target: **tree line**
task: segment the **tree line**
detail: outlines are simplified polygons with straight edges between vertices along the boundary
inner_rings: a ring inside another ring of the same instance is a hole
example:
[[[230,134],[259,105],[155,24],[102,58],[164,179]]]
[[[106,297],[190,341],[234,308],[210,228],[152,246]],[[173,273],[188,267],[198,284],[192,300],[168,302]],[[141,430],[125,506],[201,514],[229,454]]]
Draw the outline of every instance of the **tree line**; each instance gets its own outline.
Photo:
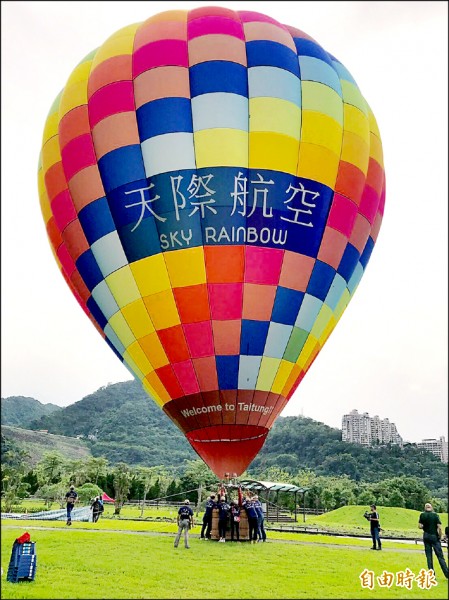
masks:
[[[199,459],[185,461],[181,469],[159,465],[149,467],[135,466],[122,462],[111,465],[106,457],[90,457],[74,460],[66,458],[58,452],[47,452],[34,468],[30,468],[29,458],[24,450],[2,436],[2,460],[1,483],[2,509],[6,513],[19,509],[21,500],[30,496],[41,497],[49,508],[55,502],[60,504],[61,508],[65,505],[65,494],[70,483],[76,486],[81,502],[87,503],[103,492],[115,499],[114,512],[117,516],[126,501],[140,500],[142,516],[146,501],[164,498],[170,501],[179,501],[187,498],[200,509],[201,502],[210,491],[216,490],[220,482],[205,464]],[[437,512],[447,512],[447,500],[435,497],[419,478],[402,474],[371,482],[357,481],[346,474],[322,475],[310,469],[287,469],[273,465],[261,468],[257,472],[248,470],[241,478],[291,483],[305,489],[304,504],[306,508],[332,510],[350,504],[365,505],[373,504],[421,510],[425,502],[432,502]],[[276,502],[282,507],[295,510],[293,494],[280,493]]]

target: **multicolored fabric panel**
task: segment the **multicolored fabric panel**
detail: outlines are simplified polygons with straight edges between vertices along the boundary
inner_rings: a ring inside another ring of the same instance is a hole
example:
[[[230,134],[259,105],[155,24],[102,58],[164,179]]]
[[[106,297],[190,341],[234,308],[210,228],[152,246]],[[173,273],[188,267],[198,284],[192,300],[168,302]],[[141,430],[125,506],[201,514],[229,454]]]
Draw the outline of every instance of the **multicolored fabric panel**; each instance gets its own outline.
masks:
[[[52,107],[45,126],[39,170],[39,196],[49,239],[63,276],[82,307],[116,355],[185,434],[197,452],[219,477],[225,472],[241,474],[261,448],[269,430],[317,356],[350,301],[365,270],[378,235],[384,210],[385,182],[381,141],[375,118],[348,70],[308,35],[260,13],[209,7],[186,11],[168,11],[118,31],[76,67]]]

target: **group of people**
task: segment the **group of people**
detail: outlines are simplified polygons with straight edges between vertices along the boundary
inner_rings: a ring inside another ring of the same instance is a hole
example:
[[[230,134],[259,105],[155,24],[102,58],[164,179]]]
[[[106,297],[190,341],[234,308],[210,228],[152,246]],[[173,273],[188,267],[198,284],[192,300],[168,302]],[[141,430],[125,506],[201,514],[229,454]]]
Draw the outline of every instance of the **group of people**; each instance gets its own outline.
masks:
[[[230,531],[230,540],[240,542],[240,526],[242,511],[243,509],[247,516],[249,532],[248,536],[250,543],[266,542],[267,537],[264,525],[264,516],[262,504],[257,495],[252,496],[248,494],[240,502],[232,500],[228,503],[226,495],[218,497],[212,493],[206,501],[200,536],[201,540],[211,540],[213,510],[218,509],[218,524],[219,542],[224,543],[226,540],[227,532]],[[178,531],[174,543],[174,548],[178,547],[181,536],[184,532],[184,542],[185,548],[189,548],[188,531],[194,524],[194,513],[187,498],[178,511]]]
[[[434,571],[433,564],[433,552],[435,554],[445,577],[448,578],[448,566],[445,560],[441,545],[442,540],[448,541],[448,528],[446,525],[444,537],[443,534],[441,521],[438,514],[434,511],[431,503],[426,503],[424,507],[424,511],[420,514],[418,526],[423,532],[423,541],[428,569]],[[372,550],[382,550],[380,534],[382,530],[380,526],[380,518],[375,504],[371,504],[370,511],[366,511],[364,515],[370,523],[370,530],[373,543]]]
[[[71,517],[72,511],[79,499],[78,493],[76,491],[74,485],[70,485],[68,492],[65,494],[66,506],[66,514],[67,518],[66,525],[71,527],[72,521]],[[92,520],[95,524],[97,522],[100,516],[104,511],[103,501],[100,496],[96,496],[90,505],[92,512]]]

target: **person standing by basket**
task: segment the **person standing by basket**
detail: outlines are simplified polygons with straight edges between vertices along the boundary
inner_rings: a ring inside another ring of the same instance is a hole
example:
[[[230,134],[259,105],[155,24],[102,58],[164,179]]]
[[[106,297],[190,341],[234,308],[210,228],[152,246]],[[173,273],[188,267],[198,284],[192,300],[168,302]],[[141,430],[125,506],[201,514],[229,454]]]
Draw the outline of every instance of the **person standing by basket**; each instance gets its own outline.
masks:
[[[215,501],[215,494],[211,494],[207,499],[205,506],[205,512],[203,516],[203,522],[201,531],[200,535],[200,539],[211,539],[212,520],[213,514],[213,509],[218,507]]]
[[[231,532],[231,541],[234,541],[234,535],[235,533],[237,543],[239,540],[239,534],[240,518],[241,511],[240,506],[235,502],[233,500],[230,504]]]

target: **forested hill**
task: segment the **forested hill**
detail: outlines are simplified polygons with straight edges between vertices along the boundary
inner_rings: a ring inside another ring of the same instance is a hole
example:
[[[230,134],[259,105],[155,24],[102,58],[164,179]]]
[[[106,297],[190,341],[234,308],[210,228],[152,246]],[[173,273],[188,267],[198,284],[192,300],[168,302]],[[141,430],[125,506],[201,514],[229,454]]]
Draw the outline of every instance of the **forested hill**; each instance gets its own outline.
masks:
[[[57,413],[40,418],[30,425],[31,430],[46,429],[51,433],[73,437],[80,436],[89,441],[93,456],[105,456],[111,464],[122,461],[131,465],[144,464],[148,466],[163,465],[177,466],[187,459],[191,460],[198,457],[182,433],[166,415],[149,397],[140,384],[134,381],[128,381],[103,387]]]
[[[196,454],[181,432],[157,405],[151,400],[138,382],[128,381],[106,386],[67,407],[34,421],[28,428],[36,430],[44,429],[54,434],[72,437],[81,436],[88,441],[93,456],[105,456],[111,464],[122,461],[132,465],[142,464],[148,466],[163,465],[180,468],[185,461],[197,458]],[[341,441],[341,430],[304,417],[278,417],[263,447],[248,469],[248,476],[257,477],[263,475],[263,471],[273,466],[283,469],[293,475],[301,469],[311,469],[318,475],[334,476],[347,475],[356,481],[375,482],[401,475],[417,477],[432,491],[442,497],[447,495],[448,467],[430,453],[419,449],[415,445],[383,447],[366,447]]]
[[[21,396],[12,396],[5,398],[1,398],[1,424],[23,428],[28,428],[32,421],[38,419],[42,416],[48,415],[63,409],[56,405],[50,403],[44,404],[33,398]]]
[[[346,475],[357,481],[375,482],[402,475],[420,478],[426,486],[433,491],[439,490],[439,497],[447,497],[448,475],[447,466],[431,453],[420,449],[414,444],[407,444],[402,448],[396,445],[367,447],[341,441],[341,431],[310,419],[300,416],[279,418],[272,429],[263,447],[251,465],[251,469],[257,473],[273,465],[293,473],[306,466],[319,475],[333,476]]]

